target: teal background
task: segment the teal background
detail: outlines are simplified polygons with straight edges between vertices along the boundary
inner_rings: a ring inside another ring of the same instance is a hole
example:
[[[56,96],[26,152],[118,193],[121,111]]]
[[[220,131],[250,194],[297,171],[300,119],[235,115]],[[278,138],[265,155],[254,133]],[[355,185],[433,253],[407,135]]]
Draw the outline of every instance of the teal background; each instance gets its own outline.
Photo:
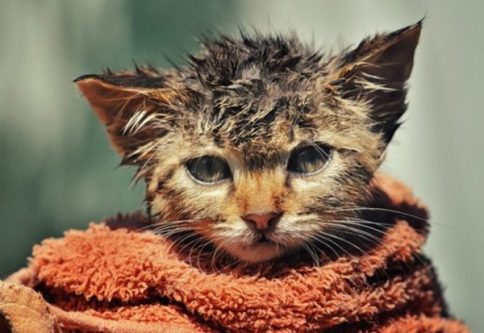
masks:
[[[483,314],[484,284],[484,224],[480,221],[484,197],[483,73],[484,1],[472,0],[461,2],[446,0],[316,1],[264,0],[239,1],[217,0],[170,1],[32,0],[0,0],[0,276],[4,277],[24,265],[33,245],[45,237],[61,235],[64,229],[86,227],[88,221],[97,221],[118,211],[125,212],[142,208],[143,185],[130,187],[132,170],[117,167],[119,159],[109,147],[102,128],[73,85],[72,80],[79,75],[100,72],[106,65],[114,69],[132,68],[132,60],[142,63],[148,61],[159,67],[170,67],[164,55],[181,64],[185,52],[197,50],[199,34],[217,31],[236,33],[238,26],[252,26],[264,31],[297,31],[301,37],[319,46],[328,46],[335,50],[358,41],[368,34],[401,28],[427,15],[410,83],[410,107],[404,124],[391,146],[384,169],[407,182],[432,210],[432,231],[426,250],[435,261],[453,313],[467,321],[475,333],[484,331]]]

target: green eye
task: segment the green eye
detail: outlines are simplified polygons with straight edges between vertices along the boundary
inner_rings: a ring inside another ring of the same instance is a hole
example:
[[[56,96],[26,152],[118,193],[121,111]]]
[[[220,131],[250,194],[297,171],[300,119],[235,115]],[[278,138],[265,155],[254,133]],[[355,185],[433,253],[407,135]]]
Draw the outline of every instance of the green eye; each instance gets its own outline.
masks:
[[[288,171],[301,174],[309,174],[314,173],[322,169],[326,164],[330,158],[331,151],[329,147],[322,145],[308,145],[295,148],[292,153],[289,159],[288,164]]]
[[[203,156],[201,157],[192,159],[187,162],[186,165],[188,172],[194,180],[204,184],[211,184],[216,183],[222,181],[231,177],[230,169],[228,165],[224,160],[214,156]]]

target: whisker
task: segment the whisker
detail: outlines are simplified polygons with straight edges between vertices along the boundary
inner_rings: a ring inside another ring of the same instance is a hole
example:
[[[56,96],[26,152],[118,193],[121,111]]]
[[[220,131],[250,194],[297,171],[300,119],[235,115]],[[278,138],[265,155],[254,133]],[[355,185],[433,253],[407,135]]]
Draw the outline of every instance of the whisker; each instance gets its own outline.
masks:
[[[319,258],[318,256],[314,251],[309,245],[309,243],[304,244],[303,242],[302,246],[310,256],[313,261],[315,264],[315,265],[319,266]]]
[[[154,223],[151,224],[146,226],[140,227],[135,230],[140,231],[149,230],[152,228],[161,226],[166,225],[175,225],[184,224],[188,222],[193,222],[197,220],[191,219],[186,219],[188,220],[184,220],[166,221],[162,221]]]
[[[346,208],[338,208],[330,210],[328,210],[328,212],[332,212],[351,211],[378,211],[392,213],[405,216],[410,217],[423,222],[427,222],[428,220],[427,218],[423,218],[419,216],[401,211],[387,208],[370,207],[356,206],[358,207]]]
[[[195,256],[193,255],[196,251],[197,255],[196,256],[197,259],[198,265],[196,266],[199,270],[200,268],[198,259],[204,247],[207,245],[208,241],[201,238],[198,238],[193,244],[190,248],[189,252],[187,257],[191,266],[193,266],[193,262],[192,260]]]
[[[316,235],[312,235],[313,239],[321,243],[322,245],[327,246],[329,246],[324,242],[327,241],[328,241],[337,247],[344,253],[349,257],[353,257],[353,255],[351,253],[341,246],[336,242],[329,238],[325,237],[326,236],[327,236],[325,232],[321,232]],[[340,256],[337,251],[336,252],[333,248],[336,257],[338,257]]]
[[[386,228],[384,231],[383,228],[386,226],[382,226],[382,229],[379,229],[375,227],[367,225],[366,224],[364,220],[334,220],[330,221],[325,221],[324,224],[336,225],[337,226],[344,225],[348,225],[352,226],[357,229],[358,228],[364,228],[371,231],[376,233],[382,235],[386,234]]]
[[[211,245],[211,243],[210,241],[206,241],[203,246],[199,247],[198,251],[197,260],[197,265],[196,267],[200,270],[202,270],[200,262],[201,256],[203,252],[203,248],[204,249],[209,245]]]
[[[330,233],[325,233],[326,236],[331,237],[346,243],[359,251],[360,251],[361,254],[366,254],[367,251],[364,250],[360,247],[346,239]]]
[[[359,218],[361,217],[349,216],[343,216],[340,218],[344,218],[348,220],[351,220],[363,222],[366,224],[378,226],[393,226],[396,224],[393,222],[389,223],[389,222],[376,221],[372,221],[367,219]],[[298,223],[304,223],[308,222],[319,223],[324,223],[328,220],[321,218],[322,219],[314,218],[310,218],[302,219],[298,220]]]
[[[179,239],[178,239],[172,242],[169,247],[168,250],[170,251],[175,248],[177,248],[176,252],[179,253],[183,253],[183,250],[187,247],[191,245],[194,241],[197,241],[197,237],[196,239],[194,234],[189,234]],[[180,249],[178,249],[178,247],[190,238],[193,237],[195,239],[191,240],[187,243]]]
[[[337,223],[331,223],[327,223],[336,226],[337,229],[343,230],[343,232],[344,232],[358,236],[359,236],[372,243],[373,244],[378,244],[381,240],[381,238],[379,238],[368,232],[349,226]]]

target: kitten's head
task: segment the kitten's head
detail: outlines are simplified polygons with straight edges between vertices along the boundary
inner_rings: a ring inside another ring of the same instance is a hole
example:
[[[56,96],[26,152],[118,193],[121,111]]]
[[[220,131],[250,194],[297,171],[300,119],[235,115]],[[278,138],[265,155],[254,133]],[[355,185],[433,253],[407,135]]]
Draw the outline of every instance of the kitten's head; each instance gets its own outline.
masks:
[[[289,251],[326,242],[335,242],[337,226],[348,226],[348,221],[355,223],[355,207],[364,203],[368,196],[369,183],[381,162],[386,147],[399,125],[399,120],[405,110],[405,83],[410,74],[421,27],[420,23],[394,32],[366,39],[356,48],[336,56],[325,56],[299,42],[296,37],[244,35],[239,39],[223,37],[215,41],[207,41],[199,54],[192,57],[186,67],[162,73],[151,67],[136,68],[135,72],[111,73],[81,76],[76,82],[106,128],[113,145],[122,156],[124,163],[137,165],[139,169],[137,176],[147,181],[146,198],[156,223],[171,235],[193,233],[235,257],[250,262],[269,260]]]

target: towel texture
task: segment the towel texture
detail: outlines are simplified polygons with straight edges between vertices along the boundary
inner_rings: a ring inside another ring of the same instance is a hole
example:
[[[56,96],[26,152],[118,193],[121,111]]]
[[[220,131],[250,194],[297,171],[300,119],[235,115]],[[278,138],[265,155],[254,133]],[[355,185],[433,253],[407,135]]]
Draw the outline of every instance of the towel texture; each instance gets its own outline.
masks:
[[[427,233],[426,210],[402,184],[381,175],[375,183],[375,207],[388,226],[380,242],[362,253],[341,256],[335,260],[322,259],[320,265],[315,265],[303,258],[299,261],[270,263],[249,266],[240,264],[214,261],[210,255],[192,256],[162,237],[143,230],[147,222],[143,215],[120,216],[100,224],[91,224],[86,231],[68,231],[63,238],[46,240],[34,247],[29,266],[10,277],[9,282],[24,285],[41,294],[46,302],[46,318],[55,321],[55,329],[64,332],[337,332],[436,332],[447,333],[468,332],[464,325],[449,316],[431,263],[421,252]],[[389,211],[397,210],[402,213],[396,214]]]

